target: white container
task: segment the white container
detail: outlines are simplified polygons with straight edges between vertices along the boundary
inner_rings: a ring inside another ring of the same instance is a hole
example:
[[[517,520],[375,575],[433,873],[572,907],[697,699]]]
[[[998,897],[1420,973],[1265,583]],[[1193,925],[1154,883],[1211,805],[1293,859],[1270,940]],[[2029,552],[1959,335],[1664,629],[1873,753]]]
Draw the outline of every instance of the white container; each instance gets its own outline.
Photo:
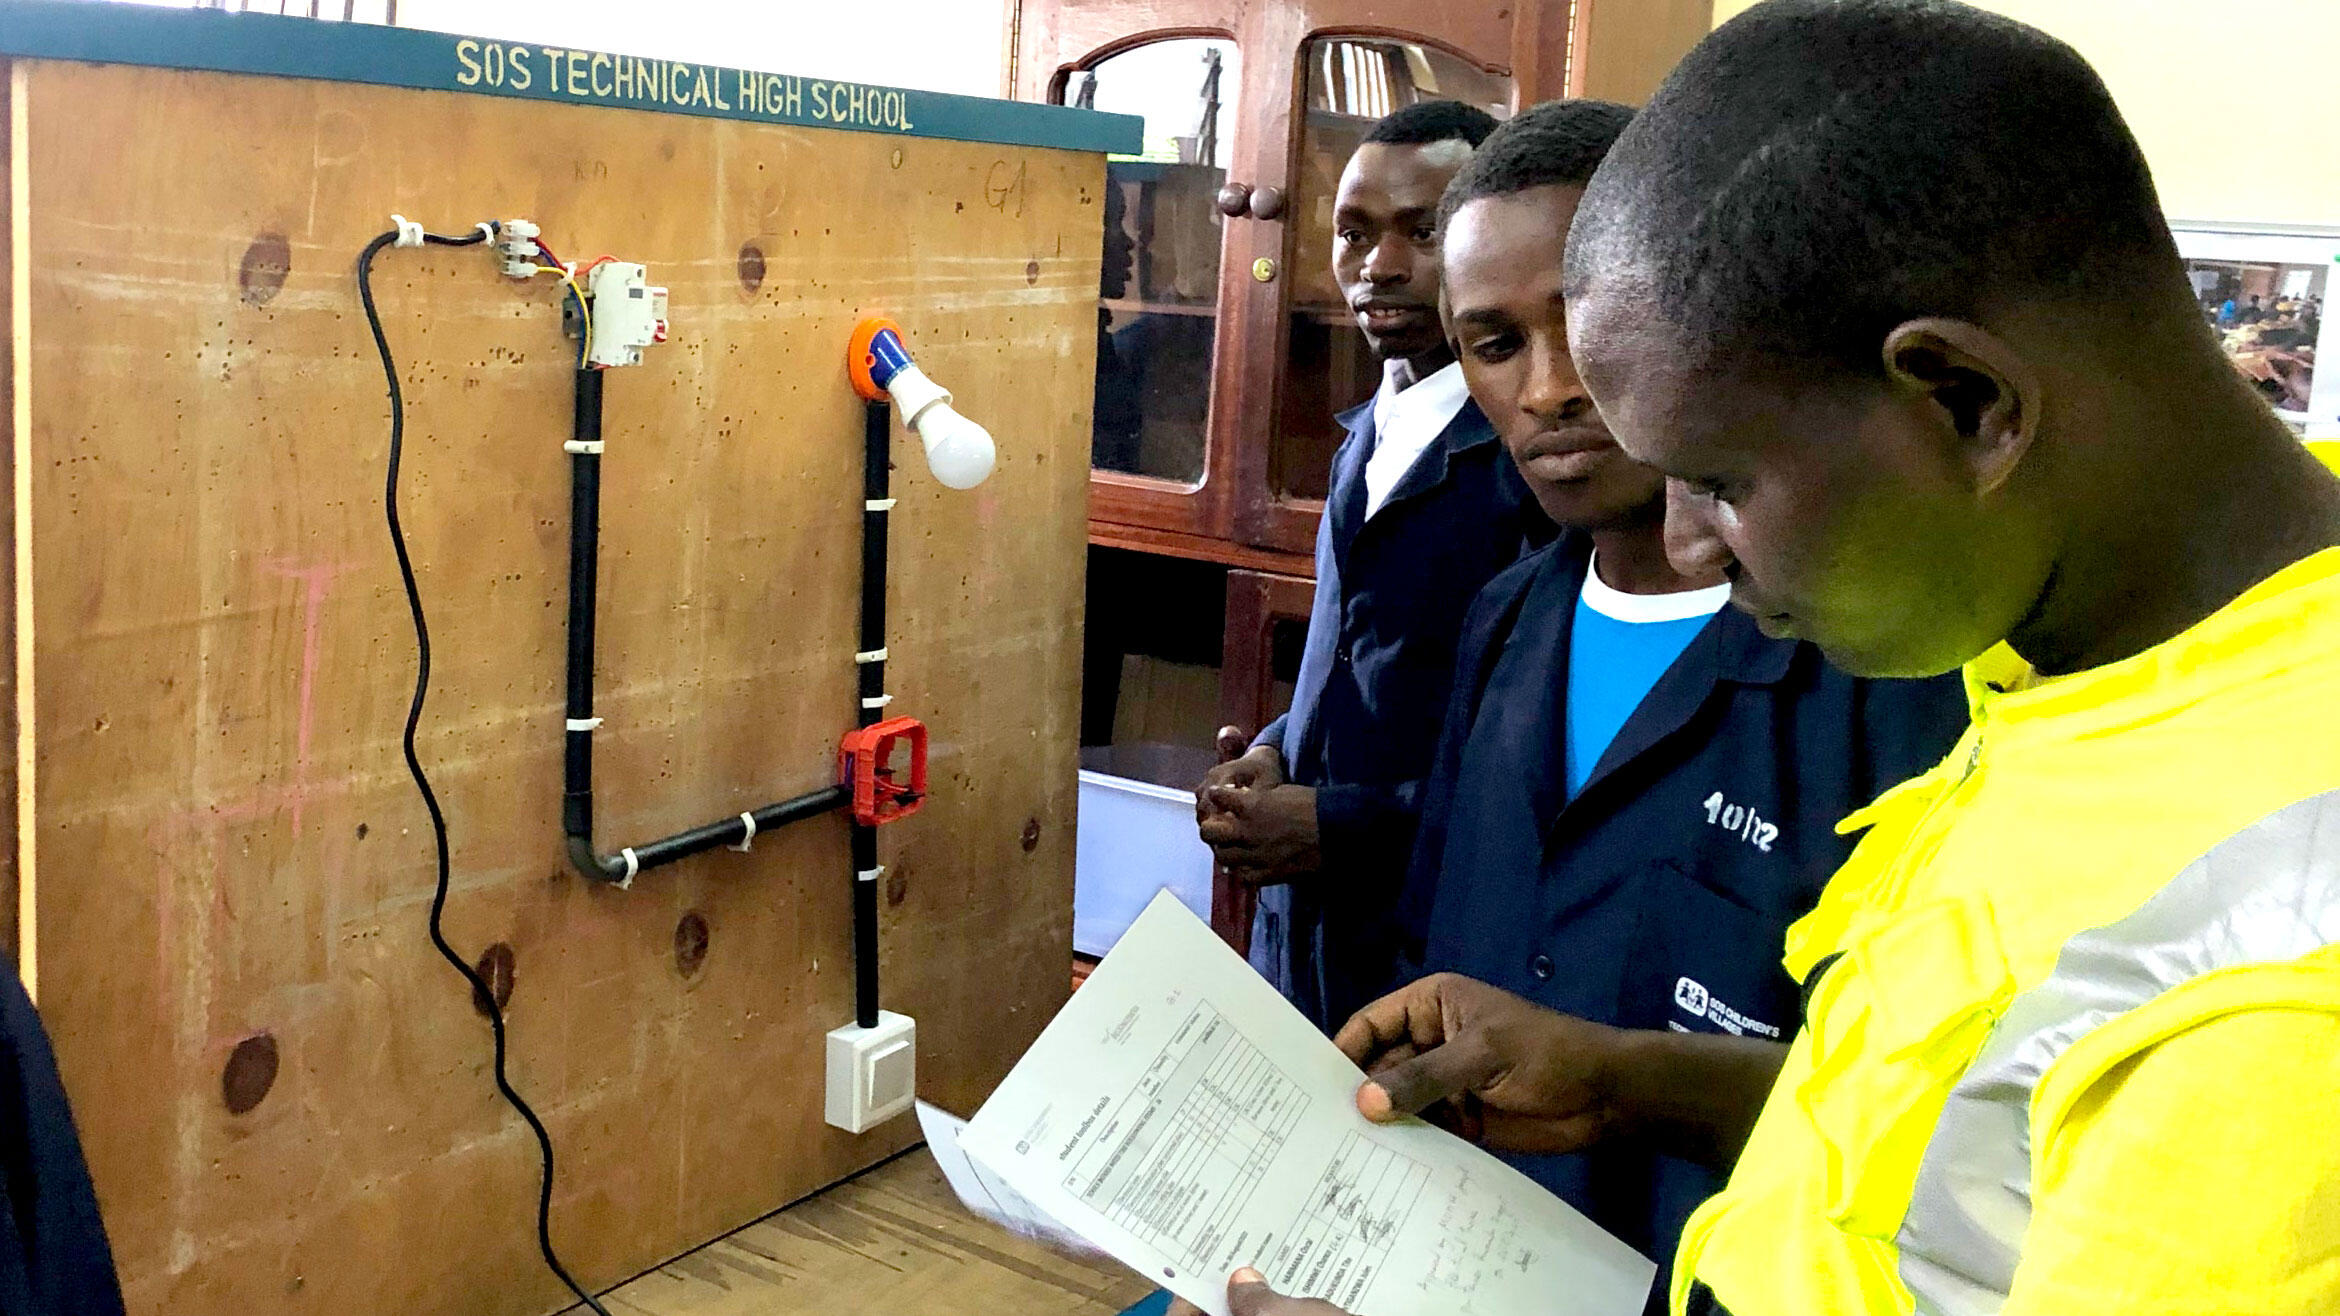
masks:
[[[1105,955],[1158,891],[1168,889],[1206,922],[1211,915],[1213,856],[1198,836],[1193,789],[1213,760],[1207,752],[1178,753],[1166,746],[1129,746],[1084,750],[1084,763],[1140,772],[1156,778],[1193,776],[1183,787],[1085,767],[1079,773],[1073,949],[1082,955]]]

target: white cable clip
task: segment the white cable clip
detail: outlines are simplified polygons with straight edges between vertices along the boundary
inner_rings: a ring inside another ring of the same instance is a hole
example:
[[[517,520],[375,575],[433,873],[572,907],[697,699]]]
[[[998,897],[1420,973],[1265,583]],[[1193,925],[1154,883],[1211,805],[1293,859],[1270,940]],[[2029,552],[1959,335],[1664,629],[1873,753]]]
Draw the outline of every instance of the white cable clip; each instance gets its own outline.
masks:
[[[589,718],[565,718],[565,729],[572,732],[579,731],[590,732],[598,729],[603,723],[604,719],[598,716]]]
[[[481,221],[476,225],[482,236],[482,240],[491,243],[497,238],[497,224],[493,221]]]
[[[419,222],[410,221],[401,215],[393,213],[390,217],[397,234],[394,246],[401,247],[420,247],[425,245],[425,229]]]
[[[861,665],[882,662],[888,658],[888,649],[883,647],[873,650],[856,652],[855,657],[855,662]]]
[[[890,703],[893,697],[890,693],[880,695],[875,697],[865,698],[860,701],[860,706],[865,709],[874,709],[881,708]]]
[[[639,857],[633,848],[625,848],[620,852],[626,866],[623,877],[615,884],[619,890],[629,889],[640,868]]]
[[[858,871],[857,876],[858,880],[864,882],[875,882],[886,870],[882,865],[875,868]]]
[[[564,440],[563,447],[564,452],[574,455],[590,454],[597,455],[603,454],[605,445],[603,440],[573,440]]]
[[[889,512],[895,507],[897,500],[890,497],[882,499],[865,500],[864,507],[865,512]]]
[[[735,852],[746,853],[750,852],[758,830],[756,820],[751,812],[743,812],[739,816],[745,827],[745,835],[740,843],[727,847]]]

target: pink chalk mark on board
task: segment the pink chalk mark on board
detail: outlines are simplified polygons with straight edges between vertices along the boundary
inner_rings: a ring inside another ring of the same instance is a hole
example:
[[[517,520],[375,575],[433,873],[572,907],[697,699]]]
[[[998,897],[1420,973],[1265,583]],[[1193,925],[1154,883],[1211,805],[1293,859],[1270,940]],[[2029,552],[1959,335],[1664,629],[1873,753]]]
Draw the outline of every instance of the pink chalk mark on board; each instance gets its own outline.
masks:
[[[145,836],[160,865],[156,929],[157,982],[171,984],[182,937],[190,934],[180,902],[186,888],[208,888],[211,916],[206,923],[212,937],[238,916],[230,895],[229,841],[236,827],[290,812],[296,821],[302,804],[311,799],[329,799],[350,792],[351,782],[339,781],[316,784],[296,784],[262,791],[248,799],[177,810],[148,826]],[[346,837],[327,837],[322,870],[337,877],[348,862],[350,843]],[[167,1017],[168,1003],[159,996],[155,1004],[159,1016]]]
[[[322,662],[322,614],[337,578],[361,566],[356,563],[305,563],[289,557],[263,560],[263,571],[298,583],[302,638],[296,699],[294,770],[288,783],[255,791],[251,796],[173,811],[148,827],[145,838],[159,860],[162,885],[156,922],[158,982],[167,985],[155,1006],[165,1016],[181,939],[194,931],[186,925],[179,892],[188,885],[208,890],[209,918],[203,921],[212,935],[238,916],[230,897],[228,842],[234,828],[288,813],[294,839],[302,836],[308,803],[350,793],[354,784],[347,779],[319,782],[313,776],[316,689]],[[348,859],[348,840],[328,839],[328,853],[321,856],[326,872],[338,874]]]
[[[294,783],[288,795],[295,837],[300,836],[311,782],[310,771],[314,729],[316,680],[321,664],[321,620],[323,607],[336,577],[356,568],[356,563],[301,564],[289,559],[274,559],[263,564],[275,575],[301,583],[302,648],[297,703],[296,744]]]

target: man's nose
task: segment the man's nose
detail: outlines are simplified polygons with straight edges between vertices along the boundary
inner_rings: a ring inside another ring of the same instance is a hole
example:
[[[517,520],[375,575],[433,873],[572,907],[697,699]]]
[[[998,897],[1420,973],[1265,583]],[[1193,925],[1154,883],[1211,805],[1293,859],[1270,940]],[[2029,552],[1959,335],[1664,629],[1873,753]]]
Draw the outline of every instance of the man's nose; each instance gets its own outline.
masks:
[[[1736,564],[1735,555],[1721,536],[1714,499],[1677,480],[1668,480],[1664,540],[1668,559],[1675,570],[1689,576],[1726,575]]]
[[[1540,335],[1529,344],[1528,372],[1520,398],[1520,408],[1549,426],[1580,420],[1593,410],[1593,402],[1573,363],[1563,341],[1547,341]]]
[[[1378,286],[1392,286],[1411,282],[1414,271],[1413,253],[1400,235],[1383,236],[1369,251],[1362,272],[1368,281]]]

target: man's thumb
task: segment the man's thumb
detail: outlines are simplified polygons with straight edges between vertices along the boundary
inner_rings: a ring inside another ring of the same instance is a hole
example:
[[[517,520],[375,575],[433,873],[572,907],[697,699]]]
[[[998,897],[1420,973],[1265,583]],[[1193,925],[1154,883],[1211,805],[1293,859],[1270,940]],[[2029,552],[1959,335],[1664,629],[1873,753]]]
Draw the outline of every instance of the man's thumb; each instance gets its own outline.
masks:
[[[1230,762],[1246,753],[1249,748],[1249,737],[1237,726],[1229,725],[1219,728],[1216,734],[1216,749],[1221,762]]]
[[[1492,1051],[1473,1034],[1466,1034],[1374,1073],[1359,1089],[1356,1102],[1361,1113],[1374,1122],[1388,1122],[1414,1114],[1442,1101],[1483,1089],[1495,1080],[1502,1066]]]
[[[1261,1273],[1249,1266],[1236,1270],[1230,1279],[1228,1293],[1230,1310],[1234,1316],[1254,1316],[1267,1310],[1267,1306],[1279,1296],[1270,1289]]]

